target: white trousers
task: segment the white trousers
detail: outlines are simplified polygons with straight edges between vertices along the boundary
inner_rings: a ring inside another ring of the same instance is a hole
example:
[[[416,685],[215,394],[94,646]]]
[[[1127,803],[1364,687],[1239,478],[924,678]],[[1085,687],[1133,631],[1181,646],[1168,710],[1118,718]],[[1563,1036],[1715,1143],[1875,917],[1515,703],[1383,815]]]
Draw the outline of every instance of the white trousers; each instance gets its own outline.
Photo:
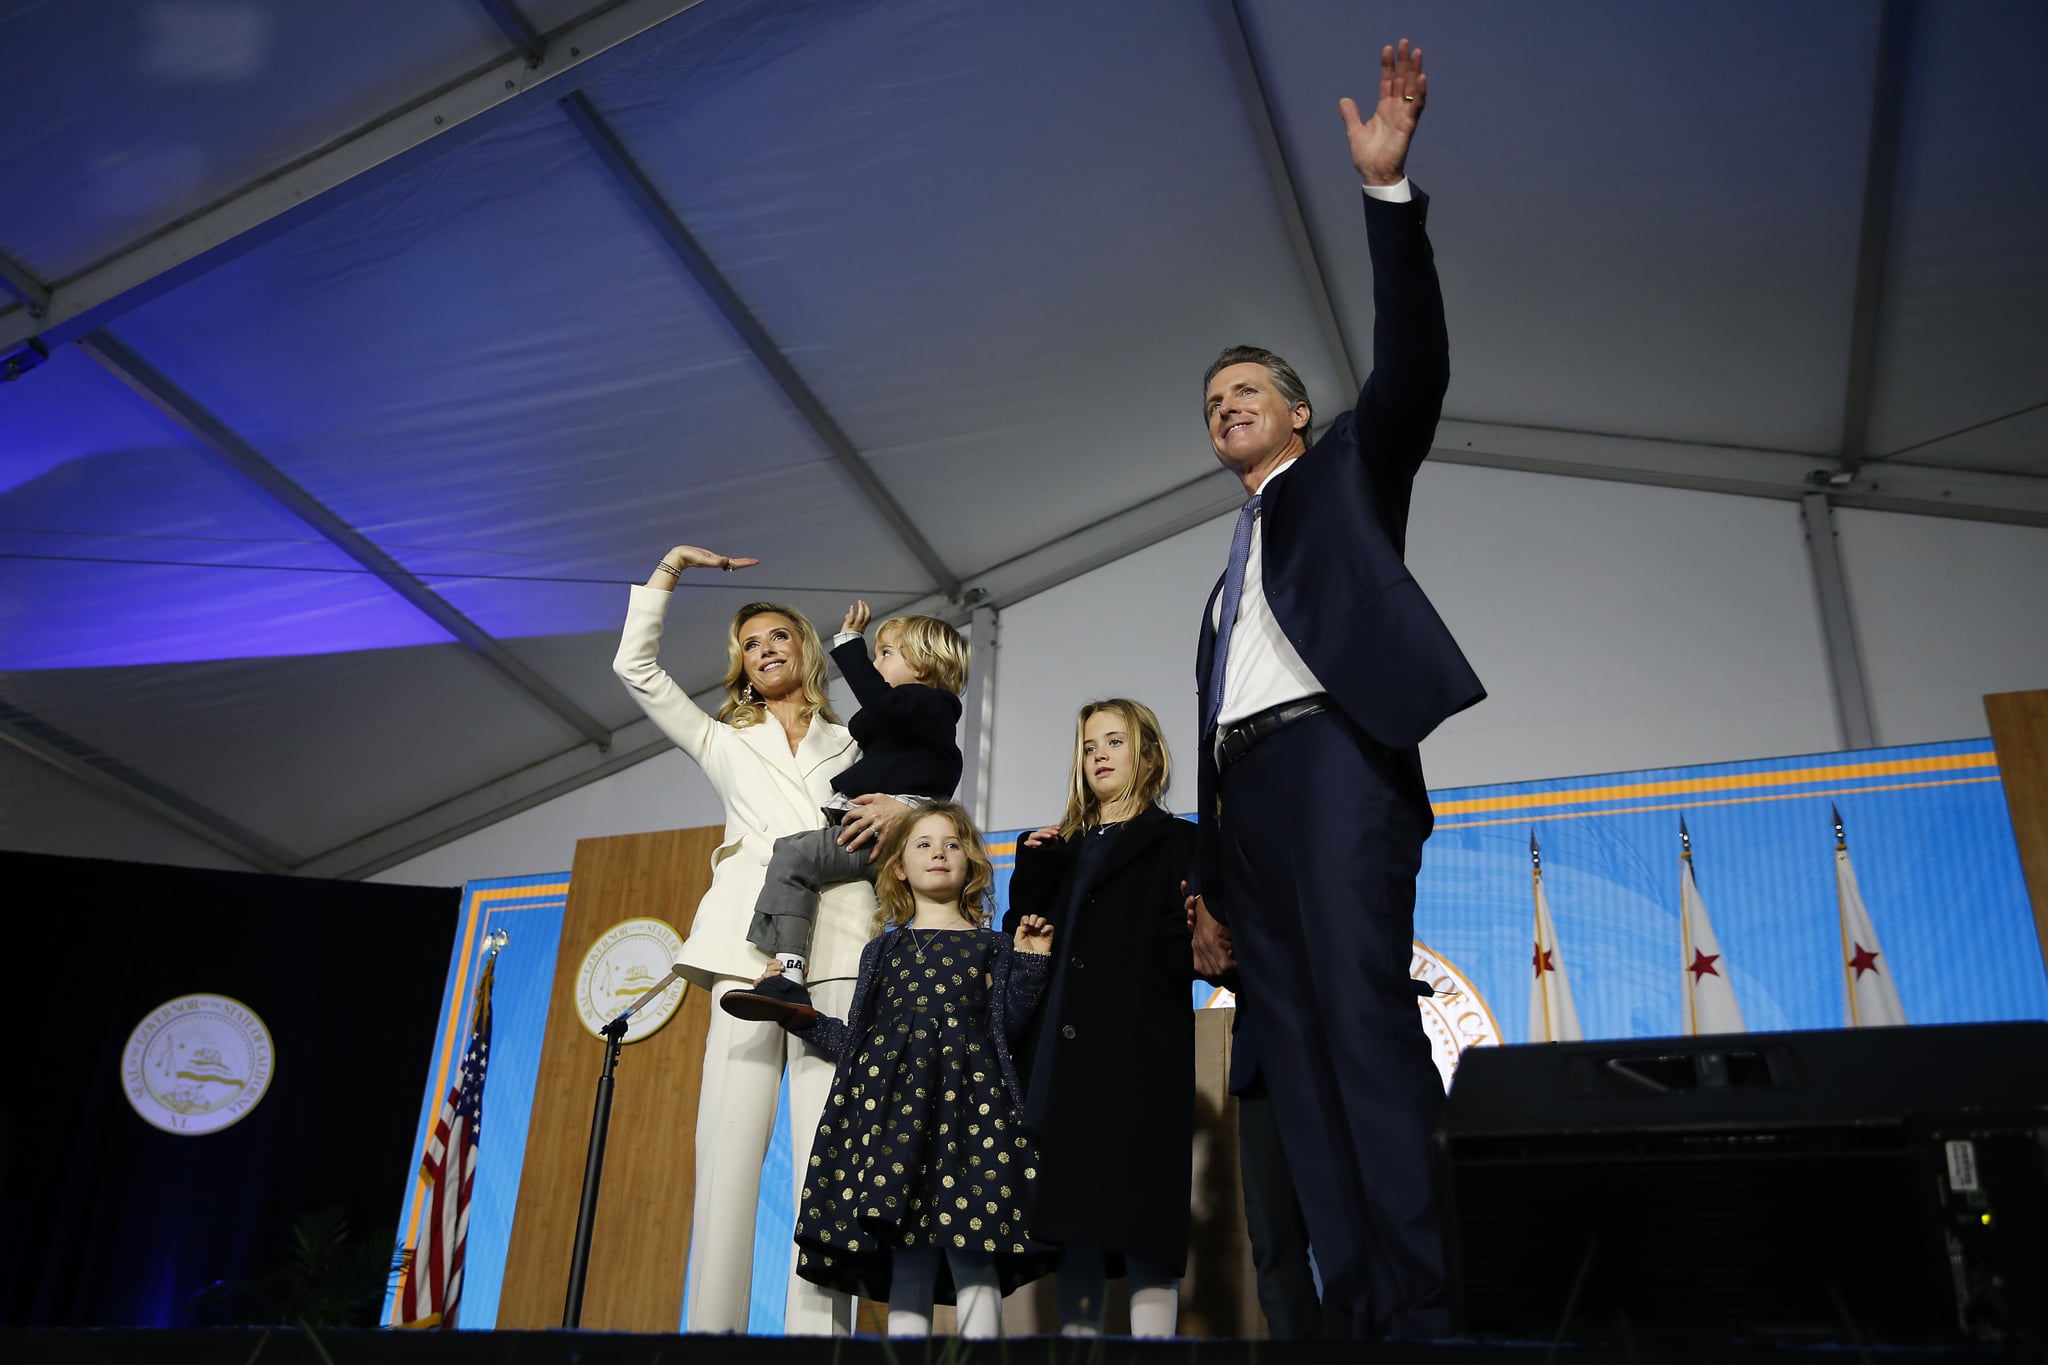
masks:
[[[782,1073],[789,1069],[794,1190],[786,1239],[792,1236],[810,1151],[835,1072],[835,1063],[777,1024],[739,1020],[717,1006],[725,992],[753,985],[748,979],[721,977],[714,980],[696,1130],[696,1182],[691,1234],[688,1332],[745,1332],[747,1328],[760,1172],[772,1134]],[[819,1287],[796,1276],[793,1242],[784,1327],[790,1335],[845,1335],[851,1328],[852,1304],[848,1295]],[[811,999],[821,1013],[843,1018],[851,1003],[854,981],[841,979],[810,984]]]

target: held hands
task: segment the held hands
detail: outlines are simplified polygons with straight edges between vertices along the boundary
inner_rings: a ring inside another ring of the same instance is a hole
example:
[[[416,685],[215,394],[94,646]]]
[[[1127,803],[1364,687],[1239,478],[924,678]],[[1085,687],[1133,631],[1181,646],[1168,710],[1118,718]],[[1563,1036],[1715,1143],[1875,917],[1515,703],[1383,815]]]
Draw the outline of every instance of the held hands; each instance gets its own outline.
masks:
[[[1408,148],[1427,99],[1421,48],[1412,49],[1404,37],[1397,48],[1382,48],[1377,105],[1370,119],[1361,120],[1358,105],[1348,97],[1340,101],[1353,163],[1368,186],[1391,186],[1402,180]]]
[[[1034,831],[1024,838],[1024,842],[1027,847],[1036,848],[1050,841],[1055,842],[1060,839],[1060,827],[1056,825],[1050,825]]]
[[[1229,929],[1210,914],[1201,895],[1186,895],[1186,885],[1184,881],[1182,887],[1188,924],[1193,937],[1193,955],[1197,975],[1209,979],[1219,978],[1236,967],[1236,961]]]
[[[1043,918],[1035,915],[1027,915],[1020,920],[1015,932],[1014,947],[1018,951],[1041,955],[1049,953],[1055,928]]]
[[[872,617],[870,606],[863,600],[857,600],[855,604],[847,609],[842,625],[842,632],[864,633]]]

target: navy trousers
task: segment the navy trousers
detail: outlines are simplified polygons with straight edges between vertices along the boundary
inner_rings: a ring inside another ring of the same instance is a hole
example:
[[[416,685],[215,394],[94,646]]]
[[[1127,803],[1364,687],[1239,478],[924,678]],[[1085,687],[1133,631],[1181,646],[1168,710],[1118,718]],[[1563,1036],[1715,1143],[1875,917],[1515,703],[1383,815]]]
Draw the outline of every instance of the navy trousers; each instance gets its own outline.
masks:
[[[1445,1334],[1441,1235],[1429,1146],[1444,1096],[1410,983],[1415,881],[1431,819],[1417,755],[1380,746],[1336,712],[1300,720],[1265,741],[1223,773],[1220,785],[1223,897],[1249,1013],[1294,1184],[1323,1279],[1325,1319],[1358,1339]]]

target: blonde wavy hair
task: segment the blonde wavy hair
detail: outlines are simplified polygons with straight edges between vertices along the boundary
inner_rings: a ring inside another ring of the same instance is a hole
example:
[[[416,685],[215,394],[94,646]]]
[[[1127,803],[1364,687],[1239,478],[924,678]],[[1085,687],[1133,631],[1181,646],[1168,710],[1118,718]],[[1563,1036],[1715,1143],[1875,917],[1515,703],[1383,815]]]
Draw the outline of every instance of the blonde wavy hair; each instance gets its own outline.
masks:
[[[765,703],[752,693],[745,672],[742,629],[749,620],[768,613],[780,615],[792,622],[802,650],[802,692],[805,703],[801,714],[806,721],[821,716],[830,723],[839,723],[828,698],[827,654],[814,627],[803,614],[786,605],[770,602],[752,602],[738,609],[732,620],[727,637],[728,665],[723,681],[726,698],[715,719],[741,729],[762,723],[767,715]]]
[[[1170,756],[1157,715],[1145,704],[1126,698],[1112,698],[1088,702],[1080,709],[1076,724],[1068,800],[1059,828],[1063,838],[1101,824],[1103,803],[1087,781],[1084,748],[1087,722],[1099,713],[1113,713],[1123,721],[1126,734],[1136,748],[1135,761],[1126,784],[1112,799],[1122,800],[1135,793],[1141,809],[1158,803],[1168,784],[1171,770]]]
[[[964,691],[970,660],[970,646],[952,626],[934,616],[908,615],[885,620],[876,632],[877,645],[889,645],[897,649],[922,680],[957,696]]]
[[[878,905],[872,931],[876,934],[908,924],[916,912],[913,895],[906,879],[901,875],[903,858],[915,828],[933,815],[947,818],[962,844],[969,864],[969,876],[960,897],[961,914],[971,922],[986,926],[991,916],[993,869],[986,845],[966,809],[953,802],[936,802],[922,805],[900,820],[884,841],[877,856],[876,890]]]

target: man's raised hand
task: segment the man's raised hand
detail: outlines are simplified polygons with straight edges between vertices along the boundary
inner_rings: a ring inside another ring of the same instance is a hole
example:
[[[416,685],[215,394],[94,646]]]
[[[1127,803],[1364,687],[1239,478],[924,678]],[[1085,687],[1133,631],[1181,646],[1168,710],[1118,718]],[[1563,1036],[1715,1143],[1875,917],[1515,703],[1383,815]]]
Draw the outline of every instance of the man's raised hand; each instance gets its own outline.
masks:
[[[1422,70],[1422,50],[1410,47],[1405,37],[1396,47],[1383,47],[1380,62],[1380,77],[1377,104],[1371,119],[1362,119],[1357,104],[1348,97],[1339,101],[1345,122],[1352,160],[1367,186],[1391,186],[1402,180],[1408,148],[1426,101],[1426,79]]]

